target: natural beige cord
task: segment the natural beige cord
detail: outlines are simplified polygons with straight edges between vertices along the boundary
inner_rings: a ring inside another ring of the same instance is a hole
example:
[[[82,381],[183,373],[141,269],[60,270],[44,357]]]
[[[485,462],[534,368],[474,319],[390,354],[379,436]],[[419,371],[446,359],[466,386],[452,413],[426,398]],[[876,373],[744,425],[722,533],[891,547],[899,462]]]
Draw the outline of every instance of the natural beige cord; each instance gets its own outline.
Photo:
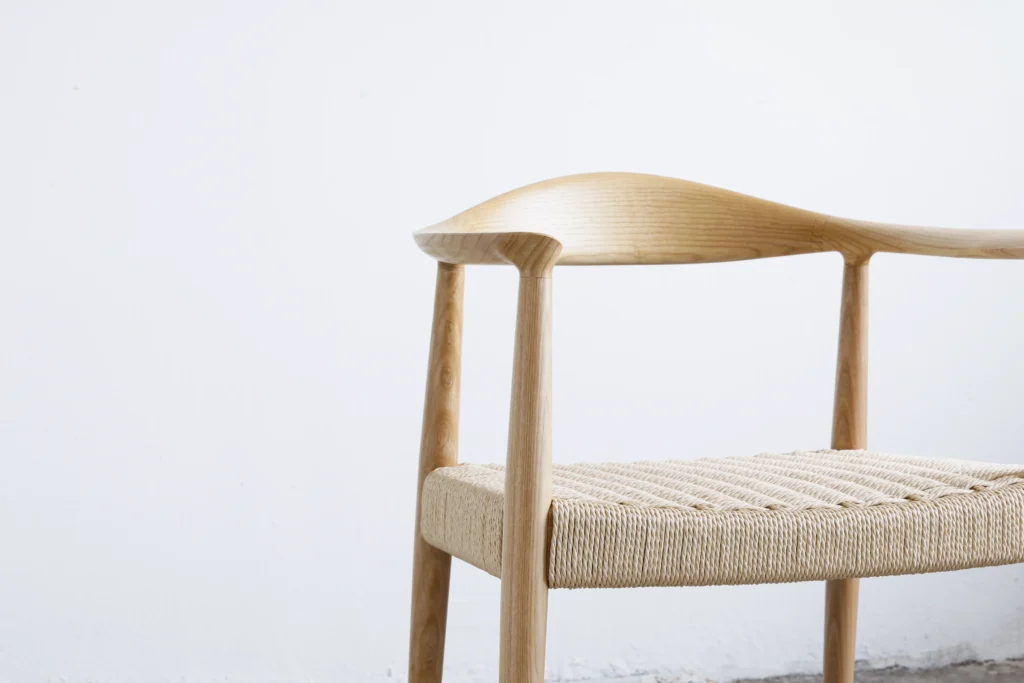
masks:
[[[742,584],[831,579],[941,571],[1024,561],[1024,467],[932,459],[857,451],[817,451],[712,460],[554,465],[548,569],[548,585],[562,588]],[[438,469],[426,479],[422,493],[422,536],[427,542],[496,576],[501,576],[504,467],[468,464]]]

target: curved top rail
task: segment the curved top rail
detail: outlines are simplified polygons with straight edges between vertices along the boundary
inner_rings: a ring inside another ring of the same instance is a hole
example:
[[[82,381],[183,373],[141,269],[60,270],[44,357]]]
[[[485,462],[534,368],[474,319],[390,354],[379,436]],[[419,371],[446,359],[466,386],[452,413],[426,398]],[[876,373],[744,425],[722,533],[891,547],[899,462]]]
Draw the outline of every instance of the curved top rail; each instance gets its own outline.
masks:
[[[452,263],[513,263],[525,272],[544,272],[553,265],[654,264],[718,262],[839,250],[851,262],[863,261],[876,251],[990,258],[1024,258],[1024,231],[960,230],[900,226],[846,219],[808,211],[709,186],[673,178],[631,173],[595,173],[562,177],[536,183],[502,194],[415,234],[416,244],[436,259]]]

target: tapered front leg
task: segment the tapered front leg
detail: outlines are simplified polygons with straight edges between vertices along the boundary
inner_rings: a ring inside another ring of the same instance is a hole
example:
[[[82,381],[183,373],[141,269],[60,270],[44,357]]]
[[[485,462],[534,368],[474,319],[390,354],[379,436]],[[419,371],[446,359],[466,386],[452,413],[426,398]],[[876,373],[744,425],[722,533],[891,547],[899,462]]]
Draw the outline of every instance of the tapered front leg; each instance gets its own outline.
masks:
[[[520,279],[516,330],[513,386],[506,472],[501,587],[500,683],[542,683],[544,675],[547,605],[546,551],[548,518],[551,500],[551,280],[549,271],[544,277],[522,275]]]
[[[441,683],[446,626],[451,555],[425,543],[420,534],[420,494],[424,480],[430,472],[439,467],[455,465],[458,459],[458,435],[464,270],[462,266],[439,263],[436,284],[416,500],[411,622],[409,657],[409,683]]]

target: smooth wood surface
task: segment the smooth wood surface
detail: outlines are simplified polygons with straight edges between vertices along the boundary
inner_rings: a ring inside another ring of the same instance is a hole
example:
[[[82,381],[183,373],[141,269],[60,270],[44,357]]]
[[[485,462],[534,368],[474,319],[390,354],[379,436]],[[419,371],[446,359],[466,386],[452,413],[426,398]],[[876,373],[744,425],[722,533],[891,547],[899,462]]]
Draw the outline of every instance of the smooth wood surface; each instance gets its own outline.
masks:
[[[832,431],[832,448],[839,450],[866,448],[867,436],[868,298],[868,262],[855,264],[845,263],[842,289]]]
[[[859,585],[859,579],[826,581],[826,604],[825,649],[823,672],[823,683],[854,683],[856,631]]]
[[[867,444],[868,294],[868,264],[865,259],[844,265],[833,418],[832,449],[865,449]],[[823,683],[853,683],[855,655],[859,578],[826,581],[825,645],[824,650]]]
[[[409,662],[409,683],[441,683],[447,613],[451,556],[425,542],[420,534],[420,494],[424,480],[433,469],[457,464],[464,281],[463,266],[439,263],[436,284],[417,485]]]
[[[500,683],[543,683],[547,608],[546,559],[552,475],[551,434],[551,278],[520,275],[509,435],[506,469],[501,588]]]
[[[511,263],[532,274],[540,273],[552,262],[568,265],[688,263],[729,261],[839,250],[850,261],[862,261],[877,252],[989,258],[1024,258],[1024,230],[963,230],[913,227],[852,220],[804,210],[701,184],[659,176],[625,173],[595,173],[551,179],[505,193],[415,234],[419,247],[440,261],[468,264]]]

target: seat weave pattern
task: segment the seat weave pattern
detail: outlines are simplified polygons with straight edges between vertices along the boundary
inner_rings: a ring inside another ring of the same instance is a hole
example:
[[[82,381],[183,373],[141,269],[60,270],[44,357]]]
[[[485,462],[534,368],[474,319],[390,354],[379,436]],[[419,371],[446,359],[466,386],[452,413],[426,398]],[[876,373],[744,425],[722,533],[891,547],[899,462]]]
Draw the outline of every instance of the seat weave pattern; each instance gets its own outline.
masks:
[[[863,451],[818,451],[689,461],[554,465],[547,580],[552,588],[664,586],[770,583],[920,573],[1024,562],[1024,467],[893,455]],[[436,470],[427,477],[422,492],[421,526],[423,538],[429,543],[496,576],[500,576],[504,495],[504,467],[496,465],[465,464]]]

